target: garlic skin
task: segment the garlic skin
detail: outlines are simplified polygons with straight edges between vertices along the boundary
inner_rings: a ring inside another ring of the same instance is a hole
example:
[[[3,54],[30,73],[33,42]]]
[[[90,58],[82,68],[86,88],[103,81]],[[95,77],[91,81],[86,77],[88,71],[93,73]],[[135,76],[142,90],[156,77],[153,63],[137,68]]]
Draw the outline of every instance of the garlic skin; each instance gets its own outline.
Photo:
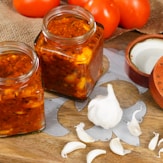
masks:
[[[88,113],[87,115],[89,120],[95,124],[96,126],[100,126],[105,129],[113,128],[114,127],[119,123],[122,118],[123,112],[115,95],[114,92],[113,88],[111,84],[108,84],[107,86],[107,90],[108,94],[109,95],[105,96],[100,95],[93,99],[92,99],[88,105]]]
[[[106,150],[99,149],[95,149],[91,151],[87,154],[86,161],[88,163],[92,163],[93,160],[98,156],[104,154],[106,154]]]
[[[86,132],[84,129],[85,125],[82,121],[79,125],[75,126],[77,135],[80,140],[86,143],[90,143],[95,142],[95,139],[93,138],[88,134]]]
[[[127,124],[128,129],[130,133],[134,136],[140,136],[142,133],[140,126],[137,119],[136,119],[135,115],[142,110],[140,109],[135,111],[134,112],[132,116],[132,120],[129,122]]]
[[[78,149],[82,149],[86,148],[86,144],[83,143],[78,141],[71,141],[73,142],[69,142],[66,144],[65,145],[62,150],[61,152],[61,156],[64,158],[67,158],[67,154],[68,154]]]
[[[157,133],[153,132],[154,136],[150,141],[148,145],[148,149],[153,150],[155,150],[156,147],[158,142],[159,137],[159,133]]]
[[[131,153],[131,150],[125,150],[122,145],[119,138],[117,137],[118,138],[113,138],[110,142],[109,146],[112,152],[118,155],[122,155],[121,156]]]

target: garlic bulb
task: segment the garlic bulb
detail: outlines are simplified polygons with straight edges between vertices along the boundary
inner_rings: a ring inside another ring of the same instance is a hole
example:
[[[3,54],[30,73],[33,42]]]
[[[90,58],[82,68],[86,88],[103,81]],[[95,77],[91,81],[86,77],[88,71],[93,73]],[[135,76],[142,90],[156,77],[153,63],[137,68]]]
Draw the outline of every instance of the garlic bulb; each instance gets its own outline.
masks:
[[[122,145],[119,138],[117,137],[118,138],[114,138],[111,140],[109,145],[112,152],[114,153],[122,156],[127,154],[131,153],[131,150],[125,150]]]
[[[95,142],[95,139],[93,138],[88,134],[86,132],[84,129],[85,125],[82,121],[79,125],[75,126],[77,135],[80,140],[86,143],[90,143]]]
[[[93,99],[92,99],[88,105],[88,119],[96,125],[99,126],[104,127],[102,128],[107,129],[115,127],[120,121],[122,117],[123,112],[115,95],[114,92],[113,88],[111,84],[109,84],[107,85],[107,89],[108,93],[107,96],[104,96],[100,95]]]

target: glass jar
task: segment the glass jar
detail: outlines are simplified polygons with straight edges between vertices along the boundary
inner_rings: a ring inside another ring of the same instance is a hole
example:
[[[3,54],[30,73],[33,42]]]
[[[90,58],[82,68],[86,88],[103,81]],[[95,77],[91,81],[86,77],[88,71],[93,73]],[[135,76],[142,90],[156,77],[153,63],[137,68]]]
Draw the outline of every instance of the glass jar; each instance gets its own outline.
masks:
[[[43,129],[45,125],[44,110],[44,93],[41,80],[41,71],[39,67],[39,60],[36,54],[32,49],[32,48],[25,44],[20,42],[10,41],[5,42],[0,42],[0,137],[3,137],[20,134],[31,133],[29,132],[39,131]]]
[[[51,91],[80,100],[86,99],[92,90],[95,84],[101,75],[102,73],[103,47],[103,26],[95,22],[93,16],[86,10],[78,6],[70,5],[63,5],[53,9],[44,17],[43,22],[43,26],[42,30],[38,36],[35,41],[35,50],[39,57],[42,69],[42,75],[43,85],[46,90]]]

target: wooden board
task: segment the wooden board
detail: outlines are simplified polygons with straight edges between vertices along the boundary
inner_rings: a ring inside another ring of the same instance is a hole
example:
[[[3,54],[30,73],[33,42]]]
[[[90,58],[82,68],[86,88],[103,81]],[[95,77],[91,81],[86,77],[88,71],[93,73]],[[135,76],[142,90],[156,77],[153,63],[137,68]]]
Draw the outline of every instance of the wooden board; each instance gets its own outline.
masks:
[[[80,112],[76,111],[73,101],[67,101],[62,107],[59,111],[58,116],[59,121],[62,125],[70,130],[70,132],[68,135],[61,137],[56,137],[48,135],[44,133],[38,133],[19,136],[4,138],[0,138],[0,163],[77,163],[75,162],[82,163],[86,162],[86,154],[91,150],[97,148],[105,149],[108,153],[106,155],[102,155],[95,159],[93,163],[105,162],[118,163],[128,163],[132,162],[147,163],[154,163],[156,162],[161,163],[163,158],[163,153],[161,159],[156,158],[158,151],[159,147],[154,151],[150,151],[148,148],[148,144],[150,140],[154,135],[153,134],[154,131],[160,133],[160,138],[163,138],[163,111],[159,107],[154,101],[149,91],[148,91],[141,95],[138,92],[137,88],[130,83],[122,81],[113,81],[112,83],[117,97],[122,107],[127,107],[133,104],[140,99],[146,103],[147,107],[147,113],[141,125],[142,131],[143,133],[140,137],[141,146],[137,147],[133,146],[123,143],[124,147],[132,150],[132,153],[125,156],[119,156],[114,154],[110,151],[108,142],[99,142],[88,144],[86,149],[79,150],[69,154],[67,159],[63,159],[60,155],[60,153],[64,145],[69,141],[78,140],[73,126],[82,121],[85,122],[87,127],[90,127],[92,124],[88,120],[86,115],[87,113],[87,108]],[[139,35],[139,33],[131,32],[125,34],[105,43],[105,48],[113,48],[125,50],[127,43]],[[46,93],[44,96],[49,97],[54,95]],[[159,148],[163,147],[162,143]]]

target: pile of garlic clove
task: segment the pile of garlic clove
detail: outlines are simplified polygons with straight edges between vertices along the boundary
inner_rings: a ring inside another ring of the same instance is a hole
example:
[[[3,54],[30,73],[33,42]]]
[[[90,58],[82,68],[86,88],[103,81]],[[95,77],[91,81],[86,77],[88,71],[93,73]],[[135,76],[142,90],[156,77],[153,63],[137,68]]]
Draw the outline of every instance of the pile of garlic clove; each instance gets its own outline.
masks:
[[[80,141],[74,141],[66,143],[63,148],[61,152],[61,156],[64,158],[67,158],[67,154],[68,154],[74,151],[79,149],[83,149],[86,148],[86,144],[84,143],[91,143],[95,142],[95,138],[94,140],[89,134],[88,135],[84,129],[85,125],[82,121],[81,123],[79,123],[76,127],[75,125],[76,131],[77,137],[78,137]],[[88,163],[92,163],[93,160],[97,157],[103,154],[106,154],[106,150],[102,149],[94,149],[90,151],[89,151],[86,157],[86,162]],[[83,142],[80,142],[81,141]]]
[[[88,119],[96,125],[101,127],[105,129],[113,128],[114,127],[121,121],[123,113],[122,109],[114,93],[114,92],[113,88],[111,84],[108,84],[107,87],[108,95],[106,96],[98,96],[94,99],[89,102],[88,107]],[[77,136],[80,141],[70,142],[67,143],[63,148],[61,152],[61,156],[64,158],[67,158],[67,154],[76,150],[86,148],[86,144],[84,143],[92,143],[96,141],[96,140],[89,135],[84,129],[85,125],[83,122],[82,122],[75,126],[75,128]],[[118,138],[111,139],[109,145],[111,151],[116,154],[122,156],[132,152],[129,150],[124,149],[121,143],[119,138],[117,137]],[[128,127],[130,132],[137,135],[137,136],[141,134],[140,126],[139,125],[135,117],[136,113],[140,111],[137,111],[133,113],[133,114],[131,122],[128,122]],[[106,154],[106,150],[102,149],[94,149],[89,152],[86,157],[87,163],[91,163],[97,156],[104,154]]]
[[[106,96],[98,96],[89,102],[88,107],[88,119],[97,126],[99,126],[105,129],[113,128],[114,127],[120,122],[122,118],[123,112],[114,93],[114,92],[113,88],[111,84],[108,84],[107,87],[108,95]],[[80,141],[74,141],[66,143],[61,152],[61,156],[66,159],[68,154],[76,150],[83,149],[87,147],[86,143],[94,143],[96,140],[92,137],[84,130],[85,124],[82,122],[75,126],[75,128],[77,136]],[[115,154],[122,156],[123,156],[132,152],[132,151],[128,149],[124,149],[119,138],[117,136],[116,138],[112,138],[109,143],[109,147],[111,151]],[[139,110],[134,111],[132,117],[131,121],[128,121],[127,124],[128,129],[131,135],[136,136],[140,136],[142,133],[138,120],[136,118],[136,114],[141,111],[141,107]],[[107,153],[106,150],[102,149],[93,149],[87,153],[86,160],[87,163],[92,163],[92,162],[95,158],[99,156]],[[153,132],[154,136],[150,141],[148,145],[148,149],[152,150],[152,151],[163,142],[163,138],[158,141],[159,139],[159,133],[157,133]],[[158,153],[158,158],[160,158],[160,155],[162,151],[163,153],[163,148],[161,148]]]
[[[61,152],[61,156],[64,158],[65,158],[69,157],[67,155],[72,152],[76,150],[83,149],[85,149],[87,145],[84,143],[91,143],[95,142],[95,138],[94,140],[84,129],[85,124],[82,122],[75,126],[76,130],[77,137],[78,137],[80,141],[72,141],[65,144]],[[116,154],[121,156],[125,155],[132,152],[130,151],[132,150],[125,150],[122,145],[119,138],[113,138],[115,139],[111,139],[110,142],[109,146],[111,151]],[[92,163],[92,162],[95,158],[99,156],[107,153],[106,150],[102,149],[93,149],[87,153],[86,160],[87,163]]]
[[[69,142],[65,144],[61,152],[61,156],[64,158],[65,158],[69,157],[67,155],[72,152],[76,150],[83,149],[87,148],[86,147],[86,144],[82,142],[78,141],[71,141],[73,142]],[[110,142],[109,146],[111,151],[116,154],[119,155],[123,156],[127,154],[131,153],[131,150],[128,150],[124,149],[121,143],[119,138],[114,138],[110,140]],[[103,149],[94,149],[90,151],[89,151],[86,156],[86,163],[92,163],[92,162],[95,158],[99,156],[107,153],[107,151]]]

